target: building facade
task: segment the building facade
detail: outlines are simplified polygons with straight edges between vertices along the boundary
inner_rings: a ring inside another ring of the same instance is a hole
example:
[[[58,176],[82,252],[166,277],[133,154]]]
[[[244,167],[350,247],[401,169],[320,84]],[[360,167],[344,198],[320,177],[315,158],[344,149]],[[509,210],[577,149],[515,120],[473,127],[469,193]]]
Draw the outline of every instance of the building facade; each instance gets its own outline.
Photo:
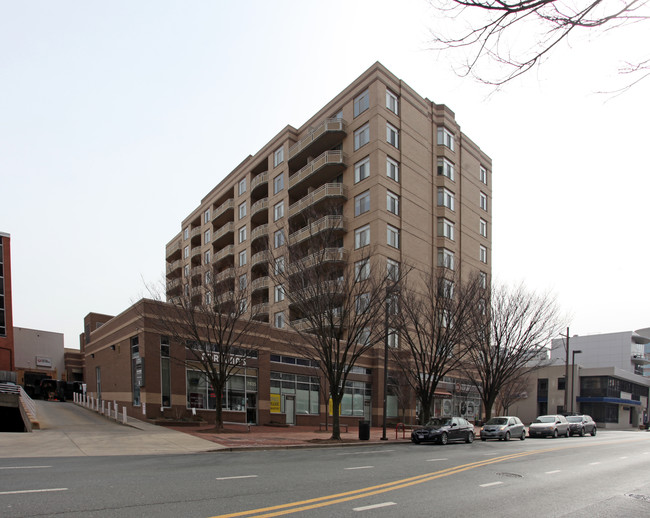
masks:
[[[15,369],[15,356],[14,349],[12,299],[10,237],[7,233],[0,232],[0,373],[1,381],[15,381],[14,376],[12,373]]]
[[[30,396],[40,395],[39,389],[40,381],[45,378],[58,379],[65,379],[64,346],[64,337],[63,333],[15,327],[14,331],[17,383],[23,386]]]
[[[491,159],[462,132],[451,109],[422,97],[377,62],[299,128],[288,126],[226,176],[181,223],[179,232],[166,245],[166,297],[172,303],[189,296],[198,303],[209,302],[212,275],[228,284],[251,287],[248,303],[265,335],[276,337],[266,343],[262,352],[236,385],[256,389],[255,399],[237,396],[228,410],[246,415],[253,406],[257,423],[281,413],[288,423],[303,415],[314,421],[321,419],[325,404],[317,403],[318,373],[290,352],[283,334],[292,332],[299,317],[274,283],[269,268],[278,262],[280,249],[287,244],[298,250],[294,261],[306,261],[314,251],[313,235],[328,231],[328,242],[318,242],[333,265],[356,265],[372,247],[373,260],[389,271],[405,265],[425,274],[440,268],[461,272],[464,277],[479,271],[487,286],[491,272]],[[341,412],[345,415],[377,420],[382,413],[382,351],[362,359]],[[179,381],[172,377],[171,406],[196,411],[210,410],[210,394],[204,378],[187,369]],[[112,319],[101,328],[86,333],[85,374],[89,387],[105,376],[97,360],[103,349],[127,337],[107,336],[114,323]],[[454,406],[475,412],[478,401],[463,405],[460,387],[458,397],[446,390],[440,394],[451,402],[439,405],[442,411],[454,412]],[[134,361],[150,344],[159,350],[165,337],[138,334]],[[142,358],[131,366],[132,379],[151,376],[151,368],[142,369]],[[159,409],[165,396],[151,396]],[[386,413],[398,413],[390,407]]]

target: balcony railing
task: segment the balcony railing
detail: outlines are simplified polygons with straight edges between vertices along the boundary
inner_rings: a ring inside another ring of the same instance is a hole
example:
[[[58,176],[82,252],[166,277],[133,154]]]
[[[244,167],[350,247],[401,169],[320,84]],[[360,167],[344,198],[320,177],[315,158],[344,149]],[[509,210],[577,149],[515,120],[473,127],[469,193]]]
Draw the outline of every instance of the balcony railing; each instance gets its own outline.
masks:
[[[221,272],[216,275],[215,280],[216,282],[220,282],[225,280],[230,279],[235,277],[235,269],[232,267]]]
[[[636,364],[637,365],[643,365],[650,364],[650,355],[646,354],[632,354],[631,358],[632,362]]]
[[[309,178],[327,165],[336,165],[345,166],[345,156],[343,152],[338,150],[334,151],[330,150],[331,151],[326,151],[320,155],[294,174],[289,179],[289,187],[290,189]]]
[[[297,261],[292,262],[289,266],[289,273],[294,274],[300,270],[312,267],[316,265],[331,262],[346,262],[348,257],[348,251],[343,248],[328,248],[305,257]]]
[[[168,245],[166,251],[166,257],[168,261],[173,261],[176,255],[180,258],[181,251],[182,247],[181,241],[178,240]]]
[[[181,260],[179,259],[168,264],[166,277],[170,279],[175,277],[179,277],[181,275],[182,267]]]
[[[174,279],[167,282],[167,287],[166,291],[168,295],[180,294],[182,283],[182,279],[178,278],[179,279]]]
[[[312,322],[309,318],[304,318],[292,321],[291,320],[290,326],[297,331],[309,331],[314,329],[314,326]],[[333,323],[335,327],[342,327],[342,321],[340,317],[334,317],[334,322]],[[323,325],[328,321],[323,314]]]
[[[255,189],[256,187],[265,183],[268,183],[268,172],[263,172],[265,173],[260,174],[251,180],[251,191]]]
[[[341,197],[347,200],[347,187],[341,183],[329,183],[321,186],[305,197],[290,205],[288,213],[289,217],[293,217],[309,207],[327,198]]]
[[[293,233],[289,237],[289,244],[293,245],[309,238],[325,230],[339,230],[345,233],[346,229],[346,222],[342,215],[328,215]]]
[[[269,254],[267,250],[263,250],[253,255],[251,259],[251,266],[254,266],[263,262],[268,262],[269,258]]]
[[[269,288],[271,283],[270,279],[268,276],[264,276],[259,278],[252,281],[251,286],[251,290],[254,291],[265,289]]]
[[[217,262],[230,255],[234,255],[234,249],[235,249],[234,245],[228,245],[217,253],[215,254],[214,258],[214,262]]]
[[[234,233],[234,224],[233,222],[229,222],[224,225],[217,230],[213,236],[213,237],[212,241],[216,241],[218,240],[225,235],[229,233]]]
[[[263,198],[254,203],[251,207],[251,216],[252,216],[263,210],[268,210],[268,198]]]
[[[228,199],[227,201],[222,204],[216,209],[214,210],[213,217],[213,221],[216,220],[226,212],[229,210],[234,210],[234,199]]]
[[[341,133],[345,133],[345,121],[342,119],[335,118],[331,119],[328,119],[312,130],[304,137],[289,148],[288,156],[290,160],[306,149],[312,144],[328,133],[333,133],[337,132]]]
[[[268,237],[268,224],[264,224],[259,226],[252,230],[251,235],[251,242],[261,237]]]
[[[267,301],[263,303],[257,304],[252,306],[252,313],[255,317],[256,316],[268,315],[270,309],[270,305]]]

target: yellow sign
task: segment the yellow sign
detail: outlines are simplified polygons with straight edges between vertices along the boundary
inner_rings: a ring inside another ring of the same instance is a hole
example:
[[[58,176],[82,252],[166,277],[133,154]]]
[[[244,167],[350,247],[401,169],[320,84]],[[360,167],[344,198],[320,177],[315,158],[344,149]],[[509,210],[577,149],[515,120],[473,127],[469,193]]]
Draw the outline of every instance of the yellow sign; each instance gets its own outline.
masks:
[[[270,413],[281,413],[281,395],[279,394],[270,394]]]

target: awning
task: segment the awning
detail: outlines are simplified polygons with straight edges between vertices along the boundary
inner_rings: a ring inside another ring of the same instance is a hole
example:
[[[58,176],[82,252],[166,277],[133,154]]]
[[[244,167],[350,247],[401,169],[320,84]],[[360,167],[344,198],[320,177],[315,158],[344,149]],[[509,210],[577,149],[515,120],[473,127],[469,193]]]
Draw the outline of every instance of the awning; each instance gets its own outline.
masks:
[[[577,402],[594,403],[607,403],[623,405],[628,405],[641,406],[641,402],[636,400],[618,398],[608,397],[577,397]]]

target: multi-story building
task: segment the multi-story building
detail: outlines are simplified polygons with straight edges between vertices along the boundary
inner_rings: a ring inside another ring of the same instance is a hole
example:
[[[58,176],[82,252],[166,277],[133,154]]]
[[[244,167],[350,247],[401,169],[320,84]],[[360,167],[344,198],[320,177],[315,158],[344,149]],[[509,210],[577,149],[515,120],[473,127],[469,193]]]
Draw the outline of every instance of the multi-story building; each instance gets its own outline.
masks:
[[[12,303],[11,270],[10,241],[10,235],[6,233],[0,232],[0,377],[0,381],[15,381],[15,366],[14,349],[13,326]]]
[[[291,260],[305,260],[314,250],[313,235],[327,232],[327,242],[319,241],[333,267],[354,264],[371,248],[374,262],[384,263],[388,269],[404,264],[427,274],[439,268],[467,272],[480,272],[487,284],[491,271],[491,159],[462,132],[450,108],[425,99],[377,62],[299,128],[288,126],[226,176],[181,223],[179,232],[166,245],[166,299],[174,303],[181,295],[193,298],[196,303],[210,301],[209,277],[251,287],[248,305],[271,338],[257,360],[246,364],[255,368],[257,410],[285,409],[284,395],[278,405],[269,403],[273,388],[297,383],[298,364],[279,336],[298,318],[271,279],[269,268],[285,244],[292,246]],[[371,417],[381,414],[381,354],[362,360],[355,394],[362,394],[363,407],[350,409],[350,415]],[[104,348],[128,337],[108,334],[114,326],[111,321],[86,335],[86,378],[90,388],[100,352],[95,346],[100,342]],[[203,398],[190,397],[190,386],[206,385],[188,370],[179,403],[199,409],[209,399],[208,388]],[[299,401],[296,405],[318,415],[318,403]],[[318,389],[318,379],[309,375],[301,381]],[[144,351],[142,337],[136,341],[138,356]],[[244,396],[242,408],[250,401]]]

